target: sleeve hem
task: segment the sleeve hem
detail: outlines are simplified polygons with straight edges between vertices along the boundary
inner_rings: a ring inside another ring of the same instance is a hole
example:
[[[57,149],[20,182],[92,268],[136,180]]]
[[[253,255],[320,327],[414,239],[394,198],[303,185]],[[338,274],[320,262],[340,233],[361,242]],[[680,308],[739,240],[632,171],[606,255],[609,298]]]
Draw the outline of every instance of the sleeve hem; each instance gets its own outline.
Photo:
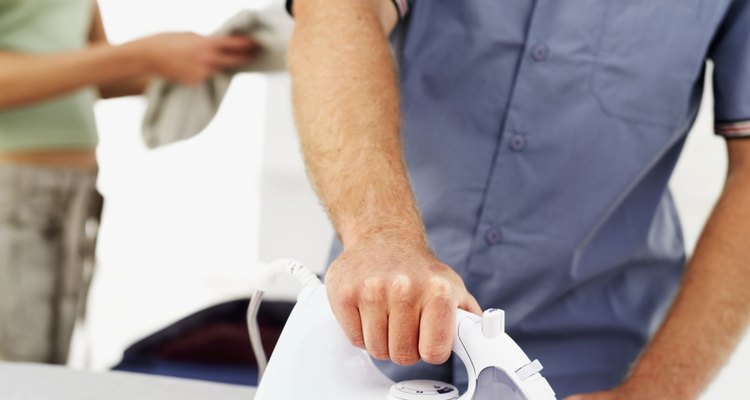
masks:
[[[391,0],[396,8],[398,14],[400,19],[404,18],[409,11],[409,7],[408,0]],[[289,15],[293,17],[293,0],[286,0],[286,9]]]
[[[392,0],[393,3],[396,8],[398,14],[400,19],[403,19],[408,13],[409,9],[408,0]]]
[[[723,122],[717,121],[715,125],[715,133],[720,136],[727,138],[731,138],[750,137],[750,118],[745,120],[734,121],[728,122]]]
[[[294,17],[293,12],[293,0],[286,0],[286,9],[289,15],[293,17]]]

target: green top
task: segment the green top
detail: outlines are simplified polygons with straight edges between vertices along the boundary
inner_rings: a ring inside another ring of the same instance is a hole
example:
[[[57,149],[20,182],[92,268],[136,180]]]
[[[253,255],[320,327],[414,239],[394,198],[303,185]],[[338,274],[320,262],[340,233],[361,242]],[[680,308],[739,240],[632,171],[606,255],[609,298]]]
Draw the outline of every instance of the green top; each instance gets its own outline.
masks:
[[[98,141],[93,109],[99,93],[91,87],[27,106],[0,109],[0,152],[60,149],[78,149],[95,147]],[[32,54],[57,53],[81,49],[87,47],[94,9],[92,0],[0,0],[0,51],[18,52]]]

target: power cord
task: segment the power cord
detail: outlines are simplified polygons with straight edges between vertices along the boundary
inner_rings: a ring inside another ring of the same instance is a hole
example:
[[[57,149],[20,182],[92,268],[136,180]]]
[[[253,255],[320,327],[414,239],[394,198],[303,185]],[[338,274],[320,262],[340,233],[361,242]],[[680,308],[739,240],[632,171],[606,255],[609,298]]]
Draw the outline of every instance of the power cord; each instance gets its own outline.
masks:
[[[271,286],[277,277],[281,275],[290,275],[297,279],[304,286],[318,286],[323,284],[319,278],[309,269],[299,262],[291,259],[279,259],[265,266],[268,270],[267,274],[261,281],[257,289],[253,294],[248,308],[246,317],[251,344],[258,366],[258,384],[262,379],[263,375],[267,366],[268,360],[263,347],[257,317],[263,295],[266,289]]]

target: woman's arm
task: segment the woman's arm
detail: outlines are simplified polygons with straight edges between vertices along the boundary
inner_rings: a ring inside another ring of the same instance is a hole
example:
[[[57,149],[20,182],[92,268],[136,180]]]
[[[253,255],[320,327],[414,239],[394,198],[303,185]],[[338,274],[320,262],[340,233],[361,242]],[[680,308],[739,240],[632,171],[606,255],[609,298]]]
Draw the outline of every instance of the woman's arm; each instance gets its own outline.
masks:
[[[89,48],[73,52],[44,55],[35,55],[6,52],[0,52],[0,85],[3,89],[0,93],[0,108],[23,106],[61,95],[85,86],[98,85],[146,73],[149,69],[147,60],[142,56],[144,51],[142,42],[115,47],[104,44],[98,44]]]
[[[98,85],[101,97],[105,99],[143,94],[149,82],[155,75],[147,73],[143,73],[131,77],[107,82]],[[89,40],[92,46],[101,45],[109,45],[109,41],[106,33],[98,3],[95,3],[93,21],[89,37]]]
[[[28,54],[0,51],[0,105],[0,109],[27,105],[64,94],[86,86],[100,86],[105,97],[118,94],[128,94],[139,91],[139,81],[150,75],[160,75],[172,80],[190,84],[197,84],[216,72],[241,65],[248,61],[254,46],[250,39],[238,36],[206,37],[190,33],[167,33],[153,36],[116,46],[111,45],[101,38],[87,48],[76,51],[56,54]],[[103,35],[103,29],[95,26],[91,31],[102,30],[97,35]]]

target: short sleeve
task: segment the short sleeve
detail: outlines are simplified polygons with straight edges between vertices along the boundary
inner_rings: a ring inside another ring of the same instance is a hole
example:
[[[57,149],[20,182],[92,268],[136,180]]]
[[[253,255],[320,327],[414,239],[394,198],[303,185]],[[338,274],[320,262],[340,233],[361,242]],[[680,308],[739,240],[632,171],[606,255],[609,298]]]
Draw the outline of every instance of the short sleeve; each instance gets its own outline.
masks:
[[[293,16],[293,0],[286,0],[286,9],[289,15],[292,16]]]
[[[728,138],[750,137],[750,0],[734,0],[719,31],[712,45],[710,57],[714,63],[715,133]]]
[[[410,0],[391,0],[394,5],[395,6],[399,16],[401,18],[405,17],[408,13]],[[293,16],[292,8],[294,0],[286,0],[286,8],[288,13]],[[340,1],[346,1],[342,0]]]
[[[400,18],[404,18],[408,13],[410,4],[410,0],[392,0],[396,8]]]

